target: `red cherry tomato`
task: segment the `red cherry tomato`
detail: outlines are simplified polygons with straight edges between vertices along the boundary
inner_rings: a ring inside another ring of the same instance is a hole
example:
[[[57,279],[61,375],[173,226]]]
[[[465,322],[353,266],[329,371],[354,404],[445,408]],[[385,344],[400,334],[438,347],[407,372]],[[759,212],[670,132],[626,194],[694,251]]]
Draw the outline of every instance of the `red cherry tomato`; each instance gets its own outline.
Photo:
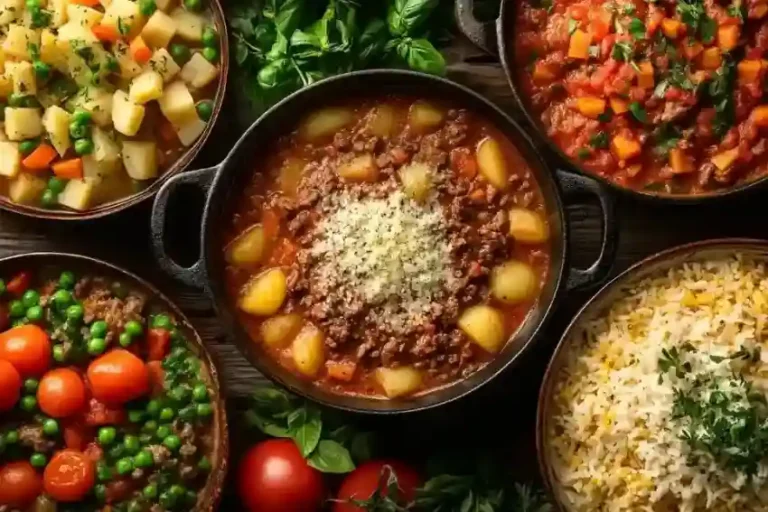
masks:
[[[84,383],[79,374],[73,370],[66,368],[59,368],[46,373],[41,380],[37,392],[37,399],[41,410],[46,414],[54,418],[63,418],[72,416],[84,410],[86,403],[86,391]]]
[[[11,410],[19,399],[22,381],[19,373],[12,364],[4,360],[0,360],[0,412]]]
[[[30,324],[13,328],[0,334],[0,359],[4,359],[14,365],[23,378],[41,376],[49,368],[51,355],[51,348],[48,334],[38,326]]]
[[[402,462],[393,460],[378,460],[367,462],[359,466],[342,481],[337,497],[338,501],[333,505],[333,512],[364,512],[365,509],[348,503],[349,499],[365,500],[371,497],[379,486],[380,482],[386,482],[389,476],[389,470],[394,471],[400,491],[399,496],[401,505],[405,505],[414,499],[416,489],[421,483],[421,477],[414,469]],[[384,494],[389,494],[385,486],[382,490]]]
[[[323,479],[321,473],[309,466],[292,440],[284,439],[275,439],[262,442],[252,447],[245,455],[240,464],[238,475],[238,486],[240,497],[250,512],[315,512],[319,510],[325,494]]]
[[[120,349],[115,349],[92,361],[87,370],[87,375],[93,396],[100,401],[109,404],[121,404],[141,397],[148,394],[150,387],[149,374],[146,364],[140,358],[128,351]]]
[[[16,296],[20,296],[29,288],[31,281],[32,276],[30,272],[24,271],[15,275],[7,284],[6,288],[9,293]]]
[[[42,490],[42,484],[39,476],[32,466],[27,461],[22,462],[13,462],[0,467],[0,504],[14,507],[23,508],[35,500]]]
[[[43,482],[46,493],[56,500],[63,502],[77,502],[84,498],[91,490],[95,481],[94,462],[82,452],[76,450],[66,449],[56,453],[46,467],[44,471]]]

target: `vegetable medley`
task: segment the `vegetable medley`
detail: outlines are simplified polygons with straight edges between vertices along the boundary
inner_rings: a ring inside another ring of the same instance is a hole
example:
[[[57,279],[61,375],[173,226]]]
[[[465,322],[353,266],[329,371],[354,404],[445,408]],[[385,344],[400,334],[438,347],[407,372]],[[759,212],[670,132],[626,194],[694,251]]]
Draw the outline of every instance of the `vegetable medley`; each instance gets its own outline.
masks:
[[[212,114],[219,72],[219,37],[211,18],[199,0],[183,0],[183,6],[172,0],[0,0],[0,117],[4,121],[0,135],[0,192],[15,203],[48,208],[64,207],[80,211],[134,194],[170,168],[202,134]]]
[[[528,0],[522,4],[517,17],[516,53],[520,68],[520,80],[549,136],[566,154],[587,169],[626,188],[673,194],[693,194],[717,191],[768,175],[766,128],[768,124],[768,105],[763,101],[768,45],[767,3],[763,0],[682,0],[676,1]]]
[[[54,280],[35,279],[31,273],[23,272],[0,284],[0,435],[0,510],[45,511],[78,510],[124,512],[192,510],[212,468],[213,443],[209,426],[214,415],[207,369],[188,347],[184,335],[169,315],[154,311],[143,295],[102,277],[77,279],[67,270]]]

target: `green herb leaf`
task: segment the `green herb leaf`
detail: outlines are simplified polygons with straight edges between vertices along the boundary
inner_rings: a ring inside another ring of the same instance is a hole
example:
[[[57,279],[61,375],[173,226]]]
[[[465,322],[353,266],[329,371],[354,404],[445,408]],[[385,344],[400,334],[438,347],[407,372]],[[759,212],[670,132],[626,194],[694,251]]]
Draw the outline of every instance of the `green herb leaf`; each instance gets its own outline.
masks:
[[[701,39],[704,44],[711,44],[714,40],[717,30],[718,26],[716,21],[708,16],[703,14],[700,21],[700,27],[699,31]]]
[[[329,473],[347,473],[355,469],[355,466],[348,450],[340,444],[331,440],[320,440],[316,449],[307,460],[308,464],[312,467],[322,472]]]
[[[631,42],[627,41],[621,41],[614,44],[612,52],[612,59],[628,62],[632,60],[634,53],[634,48]]]
[[[642,123],[647,123],[647,114],[645,110],[642,105],[638,102],[633,102],[629,104],[629,109],[633,116],[636,120]]]
[[[662,124],[654,134],[654,145],[653,152],[659,157],[666,157],[672,148],[676,147],[681,137],[679,130],[672,126],[667,124]]]
[[[609,147],[609,138],[606,132],[600,131],[590,137],[590,141],[589,142],[592,147],[596,149],[603,149]]]
[[[323,425],[319,410],[307,406],[303,406],[295,410],[288,416],[287,421],[289,431],[303,457],[307,458],[316,448],[320,440]]]
[[[579,160],[584,160],[588,159],[591,155],[592,153],[588,148],[582,147],[583,148],[578,148],[576,152],[576,155]]]
[[[682,21],[691,28],[691,32],[695,33],[698,32],[702,18],[706,16],[704,6],[702,0],[681,0],[677,2],[677,11]]]
[[[568,23],[568,29],[569,35],[572,35],[579,27],[579,22],[573,18],[569,18]]]
[[[304,12],[305,0],[283,0],[278,11],[274,17],[274,21],[277,31],[289,38],[300,24],[302,16]]]
[[[430,74],[439,75],[445,74],[446,65],[443,55],[426,39],[416,39],[404,38],[397,46],[397,52],[400,57],[411,69]]]
[[[387,18],[390,33],[394,36],[415,36],[417,31],[427,20],[439,3],[439,0],[393,0],[388,9]]]
[[[357,51],[360,62],[364,65],[375,61],[381,57],[389,37],[388,27],[383,19],[372,19],[366,26],[360,36],[358,43],[358,49]]]
[[[645,39],[646,33],[646,27],[644,23],[641,19],[635,17],[631,19],[628,25],[628,30],[631,36],[636,40],[640,40]]]

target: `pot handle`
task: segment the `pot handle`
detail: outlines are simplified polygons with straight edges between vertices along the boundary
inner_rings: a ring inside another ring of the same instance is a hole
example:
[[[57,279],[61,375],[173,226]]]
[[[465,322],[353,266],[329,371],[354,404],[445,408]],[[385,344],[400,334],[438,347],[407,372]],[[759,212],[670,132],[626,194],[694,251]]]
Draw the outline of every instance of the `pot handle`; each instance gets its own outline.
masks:
[[[191,267],[183,267],[171,258],[166,249],[166,216],[169,199],[181,185],[192,185],[198,187],[206,194],[209,187],[219,168],[218,166],[184,172],[171,177],[159,190],[153,204],[150,224],[153,250],[155,258],[162,269],[172,277],[192,287],[203,288],[204,284],[204,273],[201,256]]]
[[[455,13],[458,26],[462,33],[476,45],[488,53],[495,55],[498,53],[497,41],[495,27],[495,21],[483,22],[478,21],[473,14],[474,4],[474,0],[457,0],[455,6]]]
[[[557,170],[557,177],[565,197],[588,194],[596,196],[600,204],[602,216],[602,241],[599,255],[592,265],[585,269],[570,268],[566,285],[566,290],[584,289],[600,284],[608,277],[614,262],[617,250],[619,231],[615,213],[615,201],[605,186],[594,180],[584,176],[565,171]]]

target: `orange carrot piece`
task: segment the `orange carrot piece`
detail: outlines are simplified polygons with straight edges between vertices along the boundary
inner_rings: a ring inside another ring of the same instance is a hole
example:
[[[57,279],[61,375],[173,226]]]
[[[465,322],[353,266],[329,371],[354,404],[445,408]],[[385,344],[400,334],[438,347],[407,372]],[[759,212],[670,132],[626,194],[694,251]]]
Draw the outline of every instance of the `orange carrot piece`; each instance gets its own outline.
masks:
[[[356,363],[349,361],[328,361],[326,364],[327,371],[330,378],[344,382],[348,382],[352,380],[356,371]]]
[[[81,158],[75,158],[58,162],[52,166],[52,170],[57,177],[65,179],[81,179],[83,176],[83,164]]]
[[[22,160],[22,164],[26,169],[35,171],[48,169],[51,163],[58,155],[57,151],[49,144],[41,143],[38,147]]]
[[[90,7],[94,7],[100,5],[100,1],[98,0],[69,0],[69,3],[77,4],[86,6]]]
[[[152,55],[152,51],[147,45],[141,36],[138,36],[132,40],[129,47],[130,53],[133,58],[137,63],[141,64],[146,63],[150,59]]]
[[[105,42],[109,42],[113,43],[119,40],[121,36],[119,32],[112,26],[99,24],[92,27],[91,31],[100,41]]]

